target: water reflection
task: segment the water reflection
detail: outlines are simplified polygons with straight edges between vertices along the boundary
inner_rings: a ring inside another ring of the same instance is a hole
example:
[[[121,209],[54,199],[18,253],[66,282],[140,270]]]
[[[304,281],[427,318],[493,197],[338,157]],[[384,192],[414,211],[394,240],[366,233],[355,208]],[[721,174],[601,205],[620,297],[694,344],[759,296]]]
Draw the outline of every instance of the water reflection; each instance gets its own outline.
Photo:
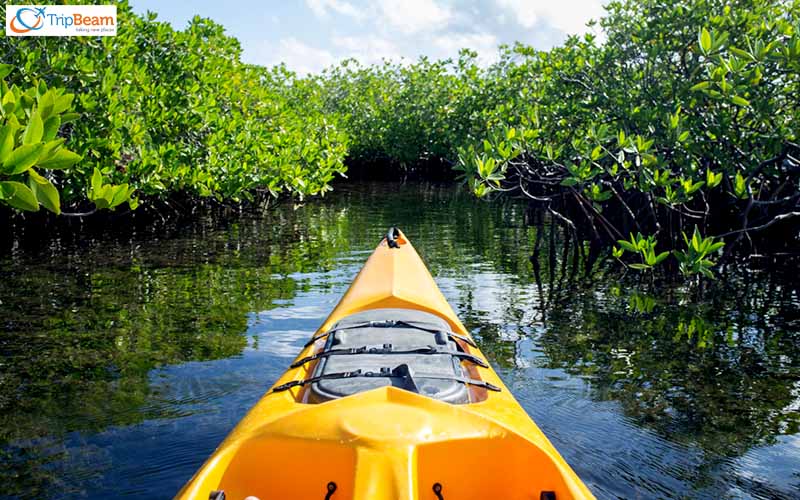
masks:
[[[444,186],[373,184],[341,187],[331,197],[299,206],[284,205],[262,214],[209,214],[191,219],[117,234],[107,226],[55,230],[45,238],[24,237],[9,246],[0,261],[0,345],[4,356],[0,371],[0,480],[8,497],[36,498],[111,497],[160,498],[174,493],[279,374],[334,305],[388,224],[399,224],[412,238],[443,291],[523,405],[600,497],[789,497],[800,493],[800,412],[800,297],[797,284],[773,274],[742,269],[700,291],[675,285],[641,283],[597,259],[596,250],[574,241],[557,226],[515,203],[485,204]]]

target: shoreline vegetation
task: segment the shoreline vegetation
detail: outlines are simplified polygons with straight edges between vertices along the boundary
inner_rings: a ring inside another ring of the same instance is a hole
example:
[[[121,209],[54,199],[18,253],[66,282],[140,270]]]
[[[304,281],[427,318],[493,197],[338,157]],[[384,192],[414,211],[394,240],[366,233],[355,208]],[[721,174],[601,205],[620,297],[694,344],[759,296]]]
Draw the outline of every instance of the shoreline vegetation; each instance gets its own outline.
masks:
[[[135,15],[126,1],[118,4],[119,32],[115,38],[4,38],[0,44],[0,207],[0,216],[16,224],[39,224],[44,218],[20,215],[43,208],[62,217],[137,210],[158,213],[161,206],[180,212],[203,200],[228,204],[267,202],[280,196],[301,199],[326,193],[335,179],[351,173],[376,177],[415,175],[426,180],[458,175],[478,198],[521,197],[570,232],[576,249],[590,244],[636,272],[713,278],[716,265],[734,255],[792,257],[800,256],[800,1],[765,0],[611,1],[598,25],[605,36],[572,37],[547,52],[520,45],[501,47],[499,61],[485,68],[477,64],[477,54],[463,49],[458,59],[369,66],[351,60],[302,78],[282,67],[265,68],[242,63],[240,44],[213,21],[196,17],[181,31],[156,20],[155,14]]]

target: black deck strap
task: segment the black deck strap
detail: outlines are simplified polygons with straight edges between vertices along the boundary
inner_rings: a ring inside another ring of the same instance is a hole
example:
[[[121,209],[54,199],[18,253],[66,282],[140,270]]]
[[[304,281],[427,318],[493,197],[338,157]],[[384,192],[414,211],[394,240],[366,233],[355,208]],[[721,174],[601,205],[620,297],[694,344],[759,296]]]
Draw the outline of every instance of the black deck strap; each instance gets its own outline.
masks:
[[[317,341],[327,337],[334,333],[340,331],[364,328],[381,328],[404,327],[420,330],[435,334],[445,334],[450,338],[456,340],[460,340],[472,347],[477,348],[477,346],[473,340],[465,336],[452,331],[439,329],[434,327],[430,328],[422,326],[414,322],[409,322],[401,320],[397,321],[393,320],[385,320],[381,321],[368,321],[341,327],[333,328],[323,333],[313,337],[303,346],[308,347]]]
[[[396,241],[400,234],[398,227],[393,226],[388,229],[385,239],[389,248],[399,248],[400,246],[398,242]]]
[[[394,370],[389,370],[383,369],[379,372],[365,372],[360,369],[351,371],[330,373],[299,380],[293,380],[277,386],[272,389],[271,393],[280,392],[296,387],[303,386],[325,380],[342,379],[362,377],[367,378],[407,378],[409,374],[402,374],[397,368]],[[500,388],[488,382],[482,380],[463,377],[455,377],[423,374],[421,375],[414,375],[414,379],[428,379],[454,381],[468,385],[484,388],[491,391],[500,392]]]
[[[353,378],[363,376],[361,368],[353,371],[329,373],[300,380],[292,380],[286,383],[280,385],[273,388],[271,392],[281,392],[296,387],[314,383],[324,380]]]
[[[289,366],[292,368],[296,368],[312,361],[331,356],[350,355],[373,354],[385,355],[390,354],[448,354],[450,353],[437,351],[435,347],[430,346],[404,350],[393,350],[390,343],[384,347],[376,348],[378,347],[370,348],[366,346],[344,349],[334,349],[318,352],[312,355],[307,356],[296,361]]]
[[[338,329],[334,329],[334,330],[329,331],[313,337],[304,345],[304,347],[308,347],[315,343],[318,340],[324,339],[325,338],[336,331],[338,331]]]
[[[457,358],[463,361],[467,361],[472,363],[483,368],[489,368],[488,364],[480,358],[472,354],[458,351],[454,352],[445,352],[445,353]]]
[[[389,326],[389,321],[367,321],[363,322],[341,327],[333,328],[317,336],[313,337],[306,343],[304,347],[310,346],[318,340],[325,338],[339,331],[372,327],[382,327],[393,326],[393,320]]]
[[[500,388],[490,383],[483,380],[460,377],[440,376],[423,374],[421,375],[415,375],[415,379],[426,379],[443,380],[459,382],[464,384],[483,388],[495,392],[501,392]]]
[[[445,334],[452,339],[462,340],[463,341],[472,347],[477,348],[477,345],[469,338],[452,331],[437,329],[439,328],[430,328],[422,326],[415,322],[410,322],[402,320],[394,322],[396,326],[404,326],[410,328],[429,332],[435,334],[440,333]]]
[[[225,500],[226,498],[225,492],[222,490],[214,490],[209,493],[209,500]]]
[[[463,341],[464,342],[470,346],[477,349],[477,345],[474,341],[467,337],[456,333],[454,332],[443,332],[446,333],[449,338]]]
[[[474,355],[468,353],[457,351],[447,351],[439,350],[435,347],[431,345],[412,349],[398,350],[394,350],[390,344],[384,344],[384,347],[377,347],[369,348],[365,346],[346,349],[333,349],[316,353],[302,358],[294,362],[289,367],[296,368],[318,359],[332,356],[373,354],[371,355],[406,355],[410,354],[425,355],[445,355],[457,358],[461,360],[471,362],[484,368],[488,368],[488,364],[480,358]]]
[[[437,500],[444,500],[444,498],[442,492],[443,488],[441,484],[437,482],[438,483],[434,483],[432,488],[434,493],[437,498]]]

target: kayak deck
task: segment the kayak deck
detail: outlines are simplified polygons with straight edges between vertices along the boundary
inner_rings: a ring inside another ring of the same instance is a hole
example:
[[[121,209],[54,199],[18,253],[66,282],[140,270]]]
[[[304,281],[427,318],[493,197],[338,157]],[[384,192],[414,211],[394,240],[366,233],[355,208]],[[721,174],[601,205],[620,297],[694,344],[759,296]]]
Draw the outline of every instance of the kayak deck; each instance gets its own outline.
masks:
[[[223,491],[225,500],[257,499],[449,499],[458,498],[551,499],[594,498],[590,492],[512,396],[477,347],[440,292],[419,256],[402,233],[396,230],[379,244],[344,296],[290,368],[244,418],[176,497],[182,499],[209,499]],[[336,350],[367,350],[355,354],[329,354]],[[440,334],[419,330],[433,324]]]

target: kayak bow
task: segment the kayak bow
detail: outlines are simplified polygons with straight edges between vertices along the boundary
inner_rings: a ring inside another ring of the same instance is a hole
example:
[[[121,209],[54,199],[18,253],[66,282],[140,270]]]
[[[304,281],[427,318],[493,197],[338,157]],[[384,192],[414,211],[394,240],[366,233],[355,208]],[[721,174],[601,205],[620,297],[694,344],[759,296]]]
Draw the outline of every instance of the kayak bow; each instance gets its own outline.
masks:
[[[182,499],[313,499],[317,500],[370,499],[588,499],[595,498],[519,404],[488,363],[439,290],[418,254],[403,233],[392,227],[329,316],[278,382],[261,398],[175,498]]]

